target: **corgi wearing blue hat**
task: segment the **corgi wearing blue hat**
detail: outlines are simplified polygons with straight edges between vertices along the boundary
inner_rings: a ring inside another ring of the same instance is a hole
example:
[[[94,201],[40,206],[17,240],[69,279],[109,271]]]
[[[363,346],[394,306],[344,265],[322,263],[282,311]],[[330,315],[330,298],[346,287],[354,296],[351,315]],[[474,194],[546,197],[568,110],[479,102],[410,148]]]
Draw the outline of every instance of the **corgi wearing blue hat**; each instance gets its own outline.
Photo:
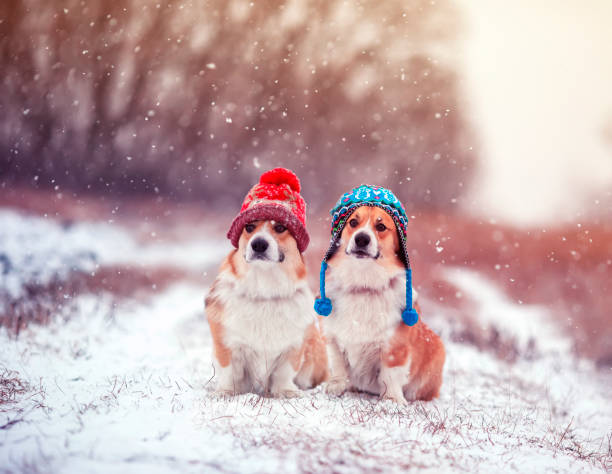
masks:
[[[362,185],[343,195],[330,212],[332,218],[331,243],[323,259],[320,276],[320,296],[315,303],[316,312],[325,317],[323,321],[330,359],[331,377],[327,385],[327,393],[340,396],[347,390],[365,391],[401,403],[416,400],[431,400],[439,395],[445,358],[444,346],[440,338],[420,320],[414,305],[416,294],[412,287],[412,271],[406,245],[407,216],[401,203],[390,190],[378,186]]]

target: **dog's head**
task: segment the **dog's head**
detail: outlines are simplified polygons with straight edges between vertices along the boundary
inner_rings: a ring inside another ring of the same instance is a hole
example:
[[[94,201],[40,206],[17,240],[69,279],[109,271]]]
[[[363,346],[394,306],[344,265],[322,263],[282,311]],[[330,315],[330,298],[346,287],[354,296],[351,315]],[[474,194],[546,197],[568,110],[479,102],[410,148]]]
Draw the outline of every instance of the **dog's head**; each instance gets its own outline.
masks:
[[[244,227],[239,238],[238,248],[234,255],[233,261],[236,266],[236,274],[245,275],[249,269],[262,270],[269,273],[274,268],[280,268],[288,276],[295,280],[305,278],[305,266],[296,240],[284,224],[270,220],[248,222]]]
[[[298,250],[295,240],[291,235],[283,224],[272,221],[255,221],[245,225],[239,240],[239,249],[244,258],[247,263],[262,263],[266,264],[273,263],[280,263],[284,262],[287,253]]]
[[[396,226],[392,218],[383,209],[373,206],[363,206],[356,209],[349,217],[341,235],[340,248],[350,258],[375,260],[377,264],[394,269],[403,269],[403,264],[399,256],[400,248],[400,242]]]
[[[374,288],[388,284],[391,278],[403,273],[405,267],[400,257],[400,241],[395,223],[388,213],[376,206],[361,206],[354,210],[347,220],[329,262],[332,267],[336,269],[336,275],[343,280],[343,285]]]

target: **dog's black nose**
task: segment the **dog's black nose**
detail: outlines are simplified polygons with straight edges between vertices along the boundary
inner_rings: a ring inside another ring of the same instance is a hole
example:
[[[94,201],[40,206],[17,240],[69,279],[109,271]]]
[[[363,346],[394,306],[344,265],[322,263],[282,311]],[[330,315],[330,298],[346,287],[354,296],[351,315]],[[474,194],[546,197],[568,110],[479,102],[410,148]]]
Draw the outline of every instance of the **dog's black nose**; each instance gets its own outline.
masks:
[[[357,246],[357,247],[362,248],[368,246],[371,240],[369,235],[365,233],[360,233],[355,236],[355,242]]]
[[[261,238],[255,238],[251,244],[252,249],[257,253],[262,253],[266,251],[269,245],[268,243],[265,239]]]

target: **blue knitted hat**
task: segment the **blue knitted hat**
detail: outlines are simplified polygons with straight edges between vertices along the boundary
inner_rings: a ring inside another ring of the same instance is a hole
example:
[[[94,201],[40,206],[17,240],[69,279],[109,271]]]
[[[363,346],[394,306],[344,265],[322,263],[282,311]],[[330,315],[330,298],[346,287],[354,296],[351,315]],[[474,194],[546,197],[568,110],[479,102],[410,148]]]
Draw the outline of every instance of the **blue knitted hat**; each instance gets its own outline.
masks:
[[[359,206],[376,206],[388,213],[395,223],[401,243],[400,248],[400,257],[406,268],[406,307],[402,313],[402,319],[405,324],[412,326],[418,322],[418,315],[412,304],[412,273],[406,247],[406,231],[408,219],[400,200],[389,190],[378,186],[362,185],[342,195],[330,212],[332,219],[331,240],[330,245],[323,259],[320,272],[320,297],[315,302],[315,311],[322,316],[328,316],[332,310],[331,300],[325,296],[325,274],[327,267],[327,260],[334,254],[341,234],[346,224],[348,218]]]

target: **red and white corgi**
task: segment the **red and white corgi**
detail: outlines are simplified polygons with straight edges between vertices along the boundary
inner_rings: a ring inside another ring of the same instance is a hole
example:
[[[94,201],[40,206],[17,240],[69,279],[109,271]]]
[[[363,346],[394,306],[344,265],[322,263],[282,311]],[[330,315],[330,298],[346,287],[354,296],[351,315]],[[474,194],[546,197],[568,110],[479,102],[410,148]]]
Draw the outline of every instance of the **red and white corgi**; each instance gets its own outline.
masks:
[[[333,301],[333,312],[324,322],[330,360],[331,378],[327,386],[327,393],[339,395],[351,389],[373,393],[400,403],[415,400],[430,400],[439,395],[446,352],[441,339],[420,320],[413,326],[406,326],[399,317],[405,307],[406,277],[405,266],[400,257],[400,242],[394,221],[387,212],[377,206],[362,206],[355,209],[347,218],[339,240],[328,259],[327,294]]]
[[[313,295],[306,280],[306,270],[301,251],[308,243],[303,212],[285,204],[282,197],[287,195],[290,205],[300,199],[298,178],[287,170],[277,169],[263,175],[259,184],[251,190],[239,215],[234,221],[228,235],[236,247],[225,259],[206,299],[206,312],[214,343],[214,357],[217,381],[217,391],[230,394],[253,392],[282,397],[297,396],[299,390],[313,387],[327,378],[327,358],[324,343],[312,305]]]

